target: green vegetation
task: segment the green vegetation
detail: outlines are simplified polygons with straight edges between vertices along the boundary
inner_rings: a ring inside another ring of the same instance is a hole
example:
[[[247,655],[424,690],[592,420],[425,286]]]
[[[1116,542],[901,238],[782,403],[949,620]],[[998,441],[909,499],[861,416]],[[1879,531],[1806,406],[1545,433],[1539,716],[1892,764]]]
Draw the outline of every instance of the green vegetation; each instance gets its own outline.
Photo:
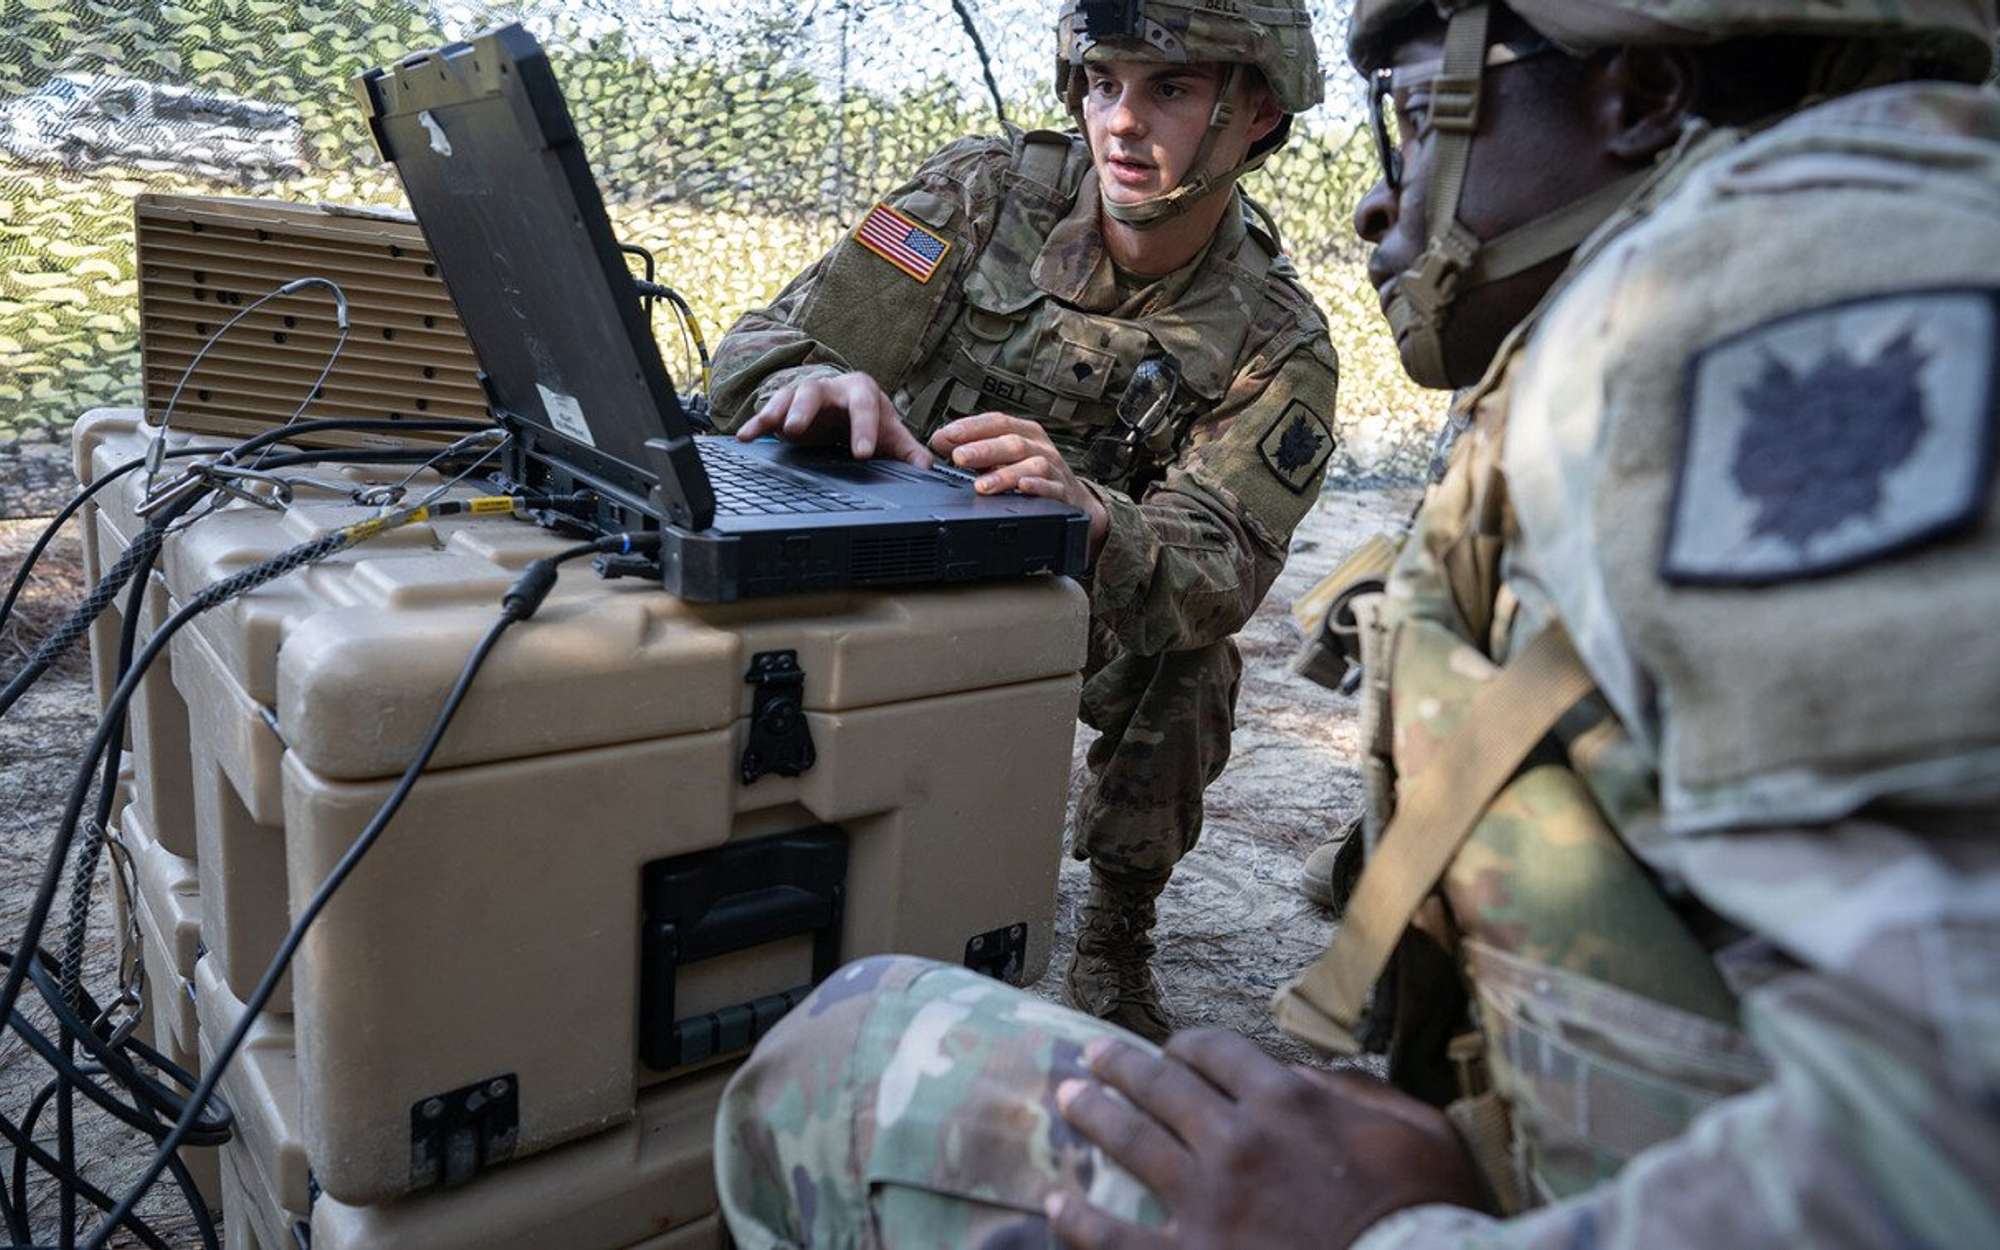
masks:
[[[374,154],[346,84],[362,71],[445,39],[426,5],[403,0],[0,0],[0,99],[30,94],[57,74],[76,70],[186,86],[297,109],[307,173],[278,180],[228,183],[164,162],[86,167],[0,154],[0,458],[13,441],[55,442],[78,412],[95,405],[138,401],[138,322],[129,204],[140,191],[273,196],[294,200],[397,205],[401,190]],[[983,90],[970,96],[931,62],[834,84],[804,67],[801,52],[828,38],[808,9],[750,0],[759,25],[717,58],[684,47],[667,56],[645,42],[646,27],[593,22],[588,8],[537,13],[621,234],[659,256],[662,278],[689,297],[713,341],[742,309],[767,300],[880,194],[946,141],[995,127]],[[1297,140],[1247,186],[1278,214],[1295,260],[1327,310],[1344,364],[1342,421],[1351,453],[1374,470],[1405,474],[1420,467],[1438,400],[1404,383],[1363,275],[1347,217],[1373,172],[1364,140],[1340,130]],[[1063,124],[1048,91],[1007,101],[1008,116],[1023,124]],[[963,35],[943,25],[940,46]],[[692,375],[669,347],[669,366]]]

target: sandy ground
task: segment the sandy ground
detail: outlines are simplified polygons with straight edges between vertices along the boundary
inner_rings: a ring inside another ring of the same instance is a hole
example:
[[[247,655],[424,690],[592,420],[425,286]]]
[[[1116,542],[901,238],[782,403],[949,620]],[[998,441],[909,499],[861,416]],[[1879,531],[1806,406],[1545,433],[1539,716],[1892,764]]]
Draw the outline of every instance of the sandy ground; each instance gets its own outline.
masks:
[[[1233,754],[1225,774],[1208,792],[1208,818],[1201,844],[1183,861],[1160,905],[1158,968],[1170,1011],[1179,1026],[1218,1025],[1244,1033],[1281,1058],[1311,1062],[1311,1052],[1275,1031],[1267,1007],[1274,989],[1321,950],[1334,929],[1329,918],[1298,895],[1294,883],[1304,854],[1337,829],[1359,803],[1355,701],[1292,676],[1287,666],[1299,640],[1289,618],[1289,604],[1368,535],[1398,526],[1416,498],[1413,487],[1329,492],[1298,529],[1290,565],[1240,639],[1246,662]],[[73,772],[73,760],[96,720],[88,676],[79,655],[46,677],[0,724],[0,940],[11,948],[24,921]],[[60,618],[82,590],[76,544],[58,543],[0,637],[0,673],[12,676],[43,631]],[[144,1159],[137,1136],[92,1118],[82,1131],[84,1155],[104,1188],[135,1172]],[[0,1111],[17,1118],[47,1074],[43,1065],[11,1034],[0,1042]],[[1076,914],[1088,882],[1086,866],[1067,860],[1062,872],[1055,958],[1035,992],[1059,1001],[1060,971],[1073,945]],[[108,905],[100,879],[91,946],[92,987],[109,985],[112,946]],[[39,522],[0,522],[0,589],[9,581],[40,528]],[[163,1193],[147,1204],[172,1244],[193,1244],[192,1224]],[[1090,731],[1079,729],[1073,766],[1078,779]],[[53,1203],[45,1192],[35,1213],[43,1221],[53,1220]]]

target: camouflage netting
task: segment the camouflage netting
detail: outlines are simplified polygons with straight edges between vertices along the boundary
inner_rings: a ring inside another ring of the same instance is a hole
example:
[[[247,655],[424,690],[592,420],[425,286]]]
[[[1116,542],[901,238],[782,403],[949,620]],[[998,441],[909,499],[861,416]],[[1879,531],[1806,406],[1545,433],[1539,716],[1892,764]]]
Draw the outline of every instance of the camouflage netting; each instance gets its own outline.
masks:
[[[77,413],[96,405],[137,403],[140,379],[130,200],[144,190],[400,206],[401,191],[368,144],[347,84],[360,71],[505,20],[522,20],[548,44],[623,237],[658,254],[662,279],[689,297],[712,342],[743,308],[767,299],[885,189],[948,139],[998,126],[1063,123],[1051,86],[1053,0],[553,0],[512,6],[393,0],[0,0],[0,517],[50,512],[69,492],[65,433]],[[1344,476],[1407,477],[1422,469],[1440,400],[1405,383],[1383,333],[1348,220],[1373,167],[1338,50],[1344,2],[1314,3],[1330,74],[1329,104],[1307,119],[1290,148],[1245,185],[1276,208],[1299,266],[1331,316],[1343,363]],[[683,380],[695,376],[669,338],[667,362]]]

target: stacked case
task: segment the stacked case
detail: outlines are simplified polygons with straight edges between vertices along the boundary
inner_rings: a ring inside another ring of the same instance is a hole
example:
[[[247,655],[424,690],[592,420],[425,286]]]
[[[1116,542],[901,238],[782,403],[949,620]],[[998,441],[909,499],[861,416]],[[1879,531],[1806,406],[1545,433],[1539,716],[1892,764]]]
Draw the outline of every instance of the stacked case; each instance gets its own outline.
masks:
[[[315,1246],[712,1245],[718,1236],[709,1152],[715,1098],[742,1049],[835,962],[892,950],[966,963],[1024,982],[1046,967],[1087,606],[1078,586],[1054,579],[888,593],[861,591],[720,605],[683,604],[641,580],[603,581],[577,561],[534,620],[513,628],[489,659],[427,773],[374,850],[326,910],[221,1085],[241,1128],[221,1153],[221,1195],[232,1243],[272,1245],[308,1229]],[[133,854],[151,978],[148,1012],[186,1054],[207,1060],[237,1020],[293,915],[383,802],[519,570],[568,540],[505,516],[451,518],[394,531],[207,614],[179,635],[134,709],[135,793],[119,829]],[[159,574],[157,620],[208,584],[370,512],[304,496],[285,512],[235,505],[169,539]],[[76,426],[78,471],[86,482],[145,450],[137,413],[98,411]],[[93,522],[92,569],[107,568],[137,531],[138,474],[107,492]]]

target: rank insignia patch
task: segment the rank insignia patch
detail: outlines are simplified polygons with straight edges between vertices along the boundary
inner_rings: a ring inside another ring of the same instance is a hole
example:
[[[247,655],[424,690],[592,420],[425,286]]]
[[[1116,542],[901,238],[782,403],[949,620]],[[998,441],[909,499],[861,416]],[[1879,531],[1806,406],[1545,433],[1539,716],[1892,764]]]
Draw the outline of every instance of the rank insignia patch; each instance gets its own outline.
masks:
[[[928,283],[951,248],[950,242],[922,225],[878,202],[862,221],[854,236],[857,242],[919,281]]]
[[[1314,477],[1332,454],[1336,440],[1323,419],[1303,401],[1294,400],[1284,408],[1260,442],[1260,453],[1272,472],[1294,493],[1304,493],[1311,485]]]
[[[1754,328],[1699,353],[1690,369],[1675,496],[1660,573],[1668,583],[1758,586],[1823,575],[1858,566],[1960,530],[1983,516],[1993,476],[1995,355],[2000,333],[1994,297],[1990,292],[1932,291],[1874,297],[1816,309]]]

